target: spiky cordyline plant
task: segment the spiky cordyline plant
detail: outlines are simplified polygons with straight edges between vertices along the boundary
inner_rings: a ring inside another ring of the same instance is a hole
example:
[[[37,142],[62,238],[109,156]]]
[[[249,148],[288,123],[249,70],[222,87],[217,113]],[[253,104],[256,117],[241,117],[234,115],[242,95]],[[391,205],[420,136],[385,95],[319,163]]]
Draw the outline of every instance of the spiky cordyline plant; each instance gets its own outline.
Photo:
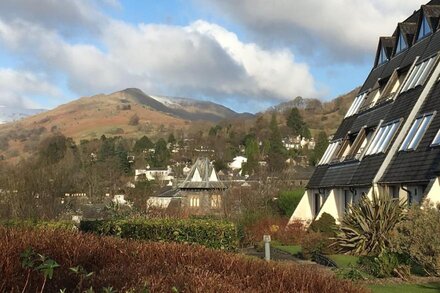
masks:
[[[392,198],[388,195],[382,194],[373,194],[371,200],[364,195],[357,204],[350,206],[349,210],[345,215],[341,223],[339,232],[335,239],[335,244],[341,252],[359,255],[378,255],[391,247],[390,239],[390,235],[396,224],[405,219],[405,211],[406,203],[397,199]]]

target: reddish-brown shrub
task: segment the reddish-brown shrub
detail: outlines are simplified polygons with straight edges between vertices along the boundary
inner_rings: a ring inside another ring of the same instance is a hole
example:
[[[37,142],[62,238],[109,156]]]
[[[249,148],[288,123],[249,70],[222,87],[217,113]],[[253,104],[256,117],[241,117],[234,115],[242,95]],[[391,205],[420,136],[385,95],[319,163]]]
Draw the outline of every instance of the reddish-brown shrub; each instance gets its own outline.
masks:
[[[245,236],[245,242],[252,244],[262,241],[264,235],[271,235],[272,240],[278,241],[282,244],[289,245],[299,244],[301,240],[306,232],[303,222],[299,221],[296,221],[288,225],[288,219],[279,217],[265,217],[255,221],[255,222],[250,225],[244,228]]]
[[[4,228],[0,227],[0,292],[21,292],[26,278],[26,271],[20,266],[20,253],[29,247],[57,261],[61,266],[55,270],[53,279],[47,283],[45,292],[57,292],[61,288],[66,288],[68,292],[72,292],[78,283],[78,277],[71,273],[68,268],[80,265],[94,274],[84,282],[84,289],[93,286],[97,292],[108,285],[122,292],[131,288],[138,289],[145,283],[151,292],[170,292],[174,286],[181,292],[368,292],[350,282],[338,279],[329,272],[318,270],[314,267],[283,264],[247,258],[198,246],[166,243],[150,243],[91,235],[62,230],[24,230]],[[28,288],[28,292],[34,292],[42,285],[42,277],[36,272],[32,272]]]
[[[336,253],[335,249],[332,245],[333,241],[329,236],[321,232],[317,232],[309,231],[303,237],[301,241],[302,253],[305,258],[310,258],[314,253],[325,254],[327,255]]]

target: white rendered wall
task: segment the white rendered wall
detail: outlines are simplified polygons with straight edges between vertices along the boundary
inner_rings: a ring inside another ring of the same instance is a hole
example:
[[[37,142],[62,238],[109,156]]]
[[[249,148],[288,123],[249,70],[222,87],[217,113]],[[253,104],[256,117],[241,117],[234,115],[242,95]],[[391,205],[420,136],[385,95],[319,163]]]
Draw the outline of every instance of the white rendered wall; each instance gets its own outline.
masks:
[[[336,223],[339,223],[343,216],[345,207],[344,206],[344,198],[343,191],[340,189],[334,189],[332,190],[331,190],[320,211],[316,219],[319,219],[322,215],[324,213],[330,214],[336,221]]]
[[[435,205],[440,204],[440,182],[438,177],[434,179],[433,179],[428,186],[427,190],[426,191],[426,195],[425,200]]]
[[[314,194],[313,190],[306,190],[290,219],[289,222],[290,223],[294,222],[295,220],[299,220],[303,221],[310,222],[314,219]]]

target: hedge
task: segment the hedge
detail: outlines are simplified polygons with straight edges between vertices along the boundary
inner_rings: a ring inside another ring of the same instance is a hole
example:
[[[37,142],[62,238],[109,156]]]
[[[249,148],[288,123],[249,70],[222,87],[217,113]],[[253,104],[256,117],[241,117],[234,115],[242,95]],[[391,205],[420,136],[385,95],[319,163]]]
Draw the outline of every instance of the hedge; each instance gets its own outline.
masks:
[[[173,242],[195,244],[199,244],[211,248],[233,251],[238,247],[238,236],[236,226],[229,222],[214,220],[203,220],[191,219],[187,220],[167,219],[149,219],[147,220],[83,220],[80,224],[80,230],[84,232],[91,232],[99,235],[116,236],[123,238],[153,241],[158,242]]]
[[[76,230],[78,229],[75,223],[71,221],[50,221],[28,220],[3,220],[5,221],[0,221],[0,226],[12,228],[12,227],[21,228],[35,228],[39,229],[43,228],[52,229],[59,229]]]
[[[321,292],[344,293],[365,293],[370,292],[358,284],[339,279],[328,270],[313,266],[284,262],[270,262],[213,249],[208,249],[199,245],[185,245],[174,243],[161,243],[121,239],[114,237],[102,237],[87,233],[78,233],[66,230],[5,228],[0,226],[0,292],[40,292],[44,281],[41,270],[32,270],[22,266],[22,253],[30,247],[35,252],[57,262],[60,266],[54,269],[52,278],[47,280],[44,292],[58,292],[64,288],[66,292],[82,292],[91,287],[97,292],[201,292],[205,293],[224,292],[251,292],[256,293],[275,292],[297,292],[308,293]],[[93,273],[85,278],[85,274],[76,274],[71,271],[72,267],[81,267],[84,272]],[[104,287],[113,289],[104,291]]]

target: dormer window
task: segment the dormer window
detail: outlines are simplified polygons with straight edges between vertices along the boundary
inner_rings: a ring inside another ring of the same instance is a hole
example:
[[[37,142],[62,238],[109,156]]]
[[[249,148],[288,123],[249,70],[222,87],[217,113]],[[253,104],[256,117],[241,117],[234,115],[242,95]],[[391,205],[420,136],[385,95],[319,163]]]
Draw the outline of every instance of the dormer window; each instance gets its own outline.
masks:
[[[388,61],[388,58],[384,47],[382,46],[379,57],[378,65],[379,63],[379,65],[384,63]]]
[[[400,33],[399,36],[396,49],[396,54],[397,54],[403,51],[408,48],[408,46],[402,33]]]
[[[387,152],[386,151],[390,142],[396,133],[396,132],[400,125],[400,120],[399,120],[387,124],[381,127],[377,132],[366,152],[366,155],[370,155]]]
[[[356,97],[348,111],[345,117],[345,118],[353,115],[357,113],[365,98],[367,96],[367,92],[364,92]]]
[[[322,165],[330,163],[334,158],[335,155],[339,150],[341,146],[341,141],[337,141],[330,144],[329,145],[323,156],[318,164],[318,165]]]
[[[435,61],[437,57],[433,57],[420,63],[414,66],[414,68],[411,72],[402,89],[401,92],[405,92],[416,87],[420,85],[424,85],[426,81],[434,66]]]
[[[420,142],[427,129],[428,128],[433,117],[433,116],[432,112],[431,114],[426,114],[416,119],[412,125],[403,143],[400,148],[400,151],[408,151],[415,150],[418,145]]]
[[[419,41],[420,40],[424,38],[432,33],[432,30],[430,26],[426,17],[424,15],[422,21],[420,28],[417,40]]]

